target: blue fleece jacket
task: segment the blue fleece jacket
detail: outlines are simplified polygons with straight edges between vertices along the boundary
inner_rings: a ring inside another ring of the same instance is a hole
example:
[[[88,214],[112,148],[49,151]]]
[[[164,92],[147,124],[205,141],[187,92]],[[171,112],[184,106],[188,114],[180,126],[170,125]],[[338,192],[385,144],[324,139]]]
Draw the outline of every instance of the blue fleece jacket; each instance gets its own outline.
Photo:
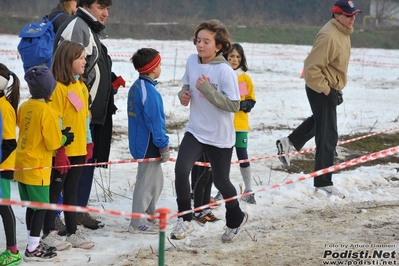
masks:
[[[169,143],[169,138],[166,134],[166,125],[163,101],[161,95],[156,89],[157,81],[153,80],[148,75],[140,75],[139,77],[131,87],[129,91],[127,104],[128,122],[128,131],[129,147],[131,155],[136,159],[151,158],[159,157],[160,155],[159,149],[162,149],[167,147]]]

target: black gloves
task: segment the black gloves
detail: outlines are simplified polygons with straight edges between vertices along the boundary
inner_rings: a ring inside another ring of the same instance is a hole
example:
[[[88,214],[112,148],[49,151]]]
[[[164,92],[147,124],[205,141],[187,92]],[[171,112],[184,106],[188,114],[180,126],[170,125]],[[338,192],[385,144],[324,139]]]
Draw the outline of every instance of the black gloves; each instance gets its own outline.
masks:
[[[343,94],[341,90],[337,90],[332,88],[329,89],[331,89],[329,94],[326,96],[331,102],[337,106],[339,106],[343,101]]]
[[[62,134],[66,139],[65,143],[62,145],[66,146],[70,144],[74,141],[74,134],[75,133],[71,132],[70,133],[71,127],[66,127],[65,129],[61,130]]]
[[[337,90],[337,96],[338,100],[337,105],[338,105],[342,104],[344,100],[343,99],[343,92],[341,90]]]
[[[245,112],[247,113],[251,111],[251,110],[254,106],[256,102],[252,100],[245,100],[240,102],[240,110]]]

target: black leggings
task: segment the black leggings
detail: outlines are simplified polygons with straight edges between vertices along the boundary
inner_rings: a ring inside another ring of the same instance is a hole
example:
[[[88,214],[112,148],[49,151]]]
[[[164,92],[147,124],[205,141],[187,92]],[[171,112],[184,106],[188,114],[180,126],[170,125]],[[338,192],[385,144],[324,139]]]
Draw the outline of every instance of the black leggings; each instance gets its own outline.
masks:
[[[71,167],[66,174],[61,174],[58,170],[54,169],[52,171],[50,189],[50,203],[58,204],[58,197],[63,190],[63,204],[77,206],[77,193],[80,175],[81,175],[82,167]],[[77,229],[77,213],[65,211],[64,214],[67,233],[74,234]],[[55,230],[55,224],[56,210],[48,210],[45,219],[43,229],[43,233],[47,235],[50,231]],[[83,164],[86,156],[76,156],[74,157],[68,157],[71,165],[76,164]]]
[[[199,207],[208,204],[210,201],[210,197],[213,180],[211,169],[210,167],[194,165],[191,172],[191,182],[192,189],[194,196],[194,208]],[[209,162],[208,156],[204,153],[197,161],[204,162]],[[196,212],[201,212],[200,210]]]
[[[191,210],[190,184],[189,179],[190,171],[196,160],[205,152],[209,157],[212,169],[212,173],[215,187],[220,191],[224,199],[228,199],[237,195],[237,192],[230,180],[230,166],[233,147],[229,148],[221,148],[201,143],[190,133],[186,132],[182,140],[179,150],[175,166],[175,182],[177,198],[178,210],[179,212]],[[225,203],[226,211],[226,225],[230,228],[238,228],[242,221],[244,216],[240,208],[238,200],[234,199]],[[190,213],[182,216],[183,220],[192,221],[192,213]]]
[[[25,219],[28,232],[30,229],[30,236],[37,237],[41,236],[40,235],[41,230],[43,226],[44,217],[45,217],[47,211],[46,210],[38,209],[33,209],[29,207],[27,207]]]
[[[247,148],[237,148],[236,146],[235,150],[236,148],[236,153],[238,160],[248,160],[248,155]],[[240,163],[240,167],[242,168],[246,168],[250,166],[250,163],[248,162],[243,162],[245,163]]]
[[[16,237],[16,222],[14,213],[12,207],[9,205],[0,205],[0,216],[2,217],[4,229],[6,237],[6,242],[7,246],[14,246],[17,244]]]
[[[1,215],[3,221],[3,225],[6,237],[6,245],[9,246],[14,246],[17,244],[16,235],[16,224],[15,215],[14,213],[11,205],[0,205],[0,217]],[[3,171],[1,177],[7,179],[13,179],[13,177],[14,171]]]

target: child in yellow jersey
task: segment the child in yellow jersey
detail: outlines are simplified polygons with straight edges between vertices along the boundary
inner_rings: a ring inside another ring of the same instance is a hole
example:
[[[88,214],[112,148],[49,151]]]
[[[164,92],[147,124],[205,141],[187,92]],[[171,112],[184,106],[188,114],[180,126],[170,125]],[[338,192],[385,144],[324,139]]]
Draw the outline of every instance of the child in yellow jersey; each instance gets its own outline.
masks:
[[[0,169],[13,169],[15,165],[15,150],[17,146],[16,137],[16,114],[20,96],[20,81],[16,74],[9,70],[5,65],[0,63],[0,111],[3,121],[3,130],[1,135],[3,140],[1,147],[2,156],[0,162]],[[22,261],[22,257],[17,248],[16,233],[16,219],[11,205],[0,205],[0,216],[2,217],[6,239],[6,250],[0,254],[0,265],[19,265]],[[14,170],[3,170],[1,173],[0,187],[2,191],[2,199],[11,199],[11,181],[13,178]],[[8,83],[11,77],[13,81],[8,87]]]
[[[256,102],[253,83],[250,77],[245,73],[248,69],[246,58],[244,50],[240,44],[234,43],[228,53],[224,55],[234,70],[237,75],[238,79],[240,95],[240,110],[234,114],[234,125],[236,133],[236,140],[235,147],[238,160],[248,160],[248,154],[247,150],[248,144],[248,133],[250,129],[249,124],[248,114],[254,106]],[[252,192],[252,183],[250,162],[240,163],[240,171],[243,178],[245,189],[243,193]],[[242,200],[250,204],[257,204],[253,193],[242,197]]]
[[[15,166],[17,168],[25,168],[26,170],[15,171],[14,178],[18,183],[19,191],[21,200],[34,202],[49,203],[49,191],[52,157],[53,152],[58,149],[63,145],[68,145],[73,139],[73,134],[66,131],[61,132],[58,118],[56,113],[48,104],[51,95],[56,85],[53,75],[46,66],[37,66],[28,70],[25,75],[25,79],[28,85],[32,97],[22,104],[18,110],[17,115],[17,124],[19,128],[19,135],[17,144]],[[37,208],[28,207],[26,210],[26,224],[28,232],[28,243],[23,257],[25,261],[52,261],[57,255],[56,250],[40,242],[40,234],[46,212],[46,210]]]
[[[71,128],[75,135],[74,142],[66,148],[58,150],[54,160],[55,167],[67,164],[84,164],[91,158],[93,146],[90,130],[89,93],[82,76],[84,72],[86,63],[84,46],[78,43],[65,40],[60,44],[55,52],[51,68],[57,84],[51,99],[50,105],[55,111],[63,128]],[[93,247],[94,243],[85,239],[80,230],[77,229],[77,212],[64,212],[66,229],[67,236],[65,240],[59,235],[55,228],[56,210],[51,210],[47,212],[44,224],[42,241],[48,245],[57,247],[57,250],[62,250],[71,247],[89,249]],[[63,192],[63,204],[77,206],[77,194],[80,175],[83,167],[74,167],[70,168],[53,168],[50,189],[50,203],[57,203],[60,193]]]

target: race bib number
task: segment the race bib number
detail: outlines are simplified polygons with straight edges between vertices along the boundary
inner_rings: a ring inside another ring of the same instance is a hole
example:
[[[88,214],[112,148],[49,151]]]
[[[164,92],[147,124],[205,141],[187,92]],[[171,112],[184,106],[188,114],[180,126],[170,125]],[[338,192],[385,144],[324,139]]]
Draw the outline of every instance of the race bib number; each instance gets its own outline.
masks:
[[[246,82],[239,82],[239,88],[240,96],[247,95],[248,93],[247,85]]]
[[[73,91],[68,93],[68,96],[67,96],[70,102],[75,108],[78,111],[80,111],[84,106],[83,102],[81,100],[78,96],[75,91]]]

